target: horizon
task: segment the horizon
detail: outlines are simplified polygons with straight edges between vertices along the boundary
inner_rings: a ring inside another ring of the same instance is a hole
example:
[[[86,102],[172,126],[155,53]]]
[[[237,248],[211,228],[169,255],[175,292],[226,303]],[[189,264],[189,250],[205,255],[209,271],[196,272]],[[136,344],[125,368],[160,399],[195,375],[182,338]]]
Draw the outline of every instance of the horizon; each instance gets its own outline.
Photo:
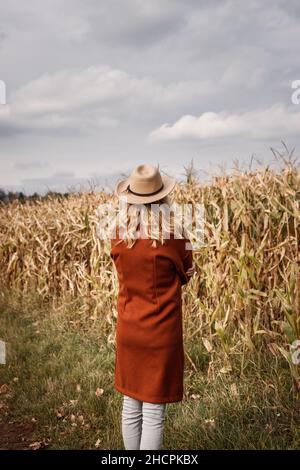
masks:
[[[214,166],[210,170],[202,170],[195,165],[193,158],[186,166],[182,164],[182,171],[175,176],[178,182],[185,182],[189,170],[200,184],[211,184],[214,177],[221,176],[230,176],[236,171],[244,173],[255,172],[263,169],[270,168],[276,171],[283,169],[281,165],[285,166],[284,159],[285,157],[287,162],[292,160],[300,162],[299,156],[292,158],[294,153],[295,149],[290,149],[282,142],[284,153],[280,153],[278,149],[273,149],[278,158],[269,159],[266,163],[257,159],[252,155],[248,161],[241,161],[237,159],[229,169],[224,165],[221,164]],[[7,194],[10,192],[15,193],[22,193],[26,198],[36,193],[40,196],[44,196],[49,192],[56,192],[60,194],[76,192],[77,193],[86,192],[90,190],[109,193],[113,192],[115,186],[117,182],[130,176],[131,168],[126,172],[116,172],[109,175],[103,175],[102,177],[86,178],[80,178],[74,183],[67,186],[63,183],[57,183],[50,185],[44,183],[30,189],[26,189],[20,185],[5,187],[0,185],[0,189]]]

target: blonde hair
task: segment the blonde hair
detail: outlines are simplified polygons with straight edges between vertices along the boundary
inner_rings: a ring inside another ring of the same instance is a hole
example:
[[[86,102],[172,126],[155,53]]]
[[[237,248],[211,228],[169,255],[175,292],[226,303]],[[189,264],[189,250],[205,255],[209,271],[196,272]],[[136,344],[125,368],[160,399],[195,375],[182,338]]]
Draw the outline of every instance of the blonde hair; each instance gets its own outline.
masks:
[[[161,199],[152,203],[134,204],[126,203],[124,208],[125,210],[119,211],[116,218],[116,231],[123,233],[117,243],[125,240],[128,248],[131,248],[135,243],[138,237],[138,227],[143,239],[144,238],[150,238],[152,240],[152,246],[156,247],[158,241],[162,244],[174,233],[177,222],[172,205],[172,200],[169,195],[167,195]]]

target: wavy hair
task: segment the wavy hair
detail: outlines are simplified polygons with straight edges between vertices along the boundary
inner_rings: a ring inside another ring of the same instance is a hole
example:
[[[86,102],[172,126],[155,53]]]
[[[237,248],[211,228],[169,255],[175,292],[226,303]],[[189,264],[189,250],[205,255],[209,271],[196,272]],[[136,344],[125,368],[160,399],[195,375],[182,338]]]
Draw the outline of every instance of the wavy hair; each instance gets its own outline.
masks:
[[[127,247],[131,248],[135,243],[138,238],[148,238],[152,240],[152,246],[156,247],[158,242],[164,244],[166,239],[170,238],[174,232],[181,233],[178,221],[174,211],[173,202],[171,197],[168,195],[153,203],[135,204],[123,203],[123,207],[118,212],[115,221],[115,229],[118,234],[119,239],[117,243],[124,241],[127,243]]]

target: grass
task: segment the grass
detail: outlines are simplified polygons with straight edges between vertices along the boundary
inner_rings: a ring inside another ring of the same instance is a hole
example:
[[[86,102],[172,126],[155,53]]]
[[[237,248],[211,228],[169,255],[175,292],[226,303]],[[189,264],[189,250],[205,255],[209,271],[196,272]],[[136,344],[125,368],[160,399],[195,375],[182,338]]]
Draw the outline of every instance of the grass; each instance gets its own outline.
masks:
[[[73,321],[80,306],[80,300],[67,305],[63,311],[33,292],[23,294],[2,288],[0,300],[0,337],[7,342],[7,364],[0,366],[0,385],[5,383],[9,387],[7,393],[0,394],[0,400],[9,406],[11,418],[25,422],[35,420],[35,428],[31,440],[46,443],[48,449],[95,449],[95,443],[99,449],[123,449],[120,421],[121,411],[121,395],[113,387],[114,363],[114,346],[107,333],[94,322],[89,323],[84,319],[85,328]],[[281,354],[275,355],[262,345],[251,352],[236,351],[228,360],[221,343],[209,353],[198,334],[184,344],[188,355],[185,371],[185,396],[183,402],[167,404],[164,440],[164,449],[295,449],[300,447],[300,411],[298,398],[293,392],[293,383],[287,362]]]

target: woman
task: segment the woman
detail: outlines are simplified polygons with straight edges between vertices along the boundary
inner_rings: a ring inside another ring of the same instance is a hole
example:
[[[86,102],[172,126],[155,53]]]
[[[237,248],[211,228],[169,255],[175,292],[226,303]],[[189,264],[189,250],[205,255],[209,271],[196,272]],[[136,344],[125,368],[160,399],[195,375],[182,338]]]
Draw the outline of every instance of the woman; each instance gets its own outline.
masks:
[[[117,270],[119,287],[116,334],[115,387],[123,395],[122,426],[123,441],[126,449],[160,449],[162,444],[166,403],[182,401],[183,395],[184,350],[183,348],[181,286],[187,283],[194,270],[191,246],[187,237],[175,238],[176,220],[174,212],[170,212],[170,200],[168,195],[174,187],[176,181],[172,178],[160,175],[158,168],[145,164],[136,166],[129,178],[118,183],[114,192],[125,205],[125,211],[119,211],[114,236],[111,240],[111,254]],[[160,218],[158,209],[163,212]]]

